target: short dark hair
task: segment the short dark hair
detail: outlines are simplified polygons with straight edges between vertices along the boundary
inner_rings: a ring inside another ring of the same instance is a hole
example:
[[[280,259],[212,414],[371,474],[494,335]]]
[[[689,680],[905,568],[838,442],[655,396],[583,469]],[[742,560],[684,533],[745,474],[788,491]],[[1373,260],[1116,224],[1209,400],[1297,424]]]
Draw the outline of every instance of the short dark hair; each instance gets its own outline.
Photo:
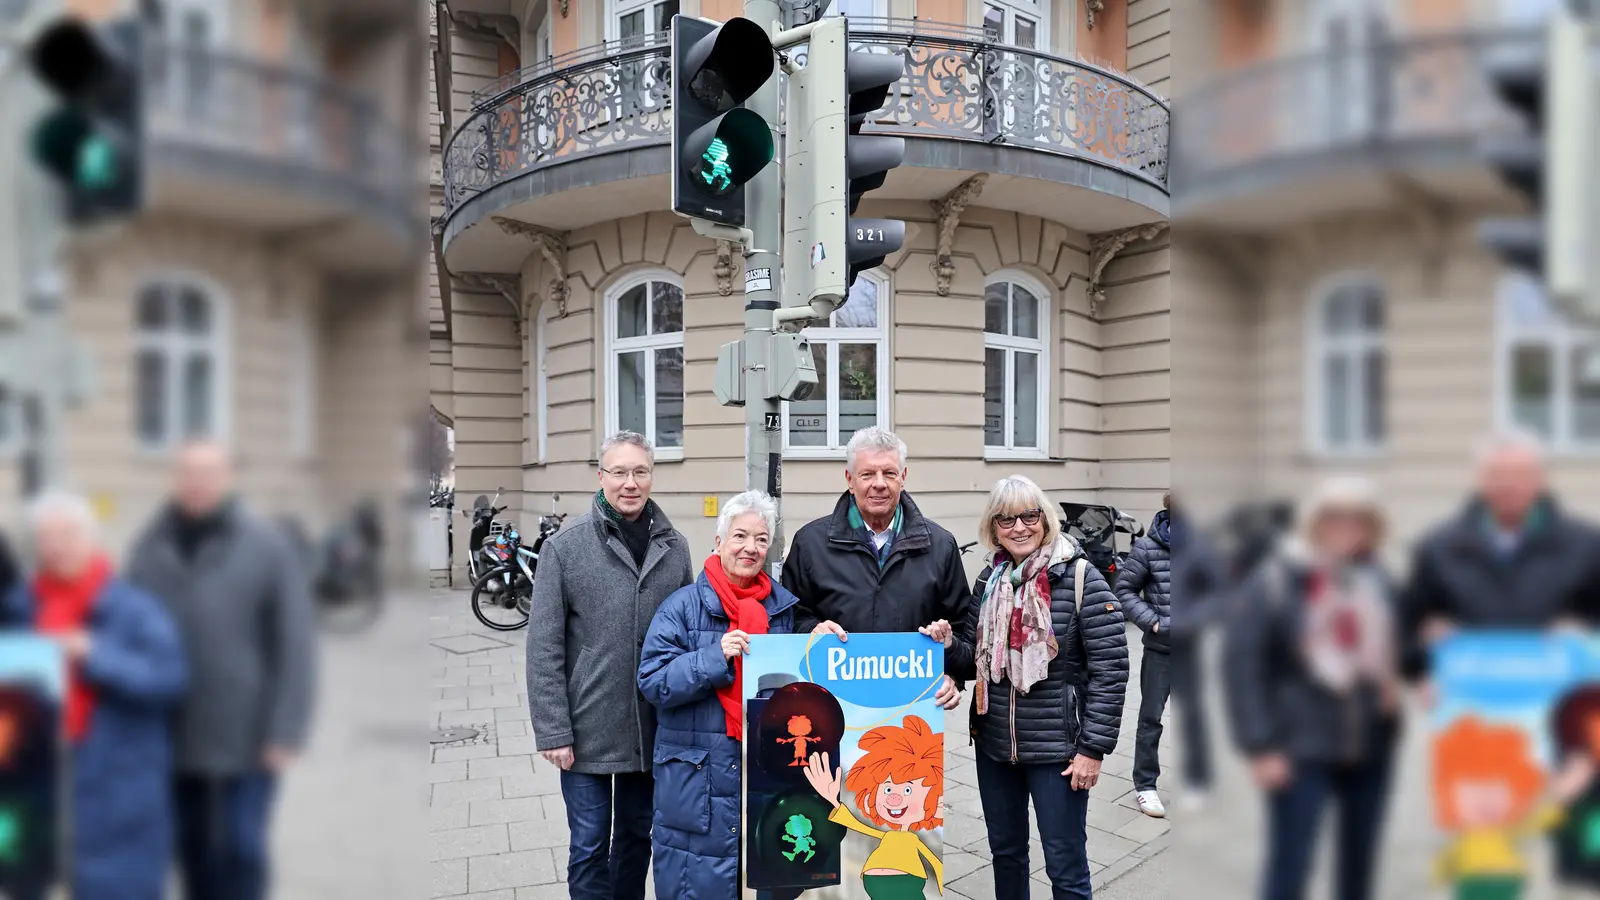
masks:
[[[1553,711],[1551,720],[1552,734],[1560,756],[1565,757],[1575,752],[1593,754],[1586,724],[1600,716],[1600,682],[1586,682],[1570,690],[1558,703]]]

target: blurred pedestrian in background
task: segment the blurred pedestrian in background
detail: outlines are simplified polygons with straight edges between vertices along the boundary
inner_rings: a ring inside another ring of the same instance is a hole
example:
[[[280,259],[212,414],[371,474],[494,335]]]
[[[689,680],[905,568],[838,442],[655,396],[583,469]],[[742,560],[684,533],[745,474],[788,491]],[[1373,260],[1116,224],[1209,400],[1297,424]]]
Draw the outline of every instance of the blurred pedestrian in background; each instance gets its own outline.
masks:
[[[654,749],[654,799],[653,863],[656,897],[683,900],[721,900],[738,895],[741,800],[740,760],[743,734],[743,661],[752,635],[793,633],[796,598],[763,572],[777,518],[777,505],[763,492],[750,490],[725,503],[717,524],[715,549],[696,582],[673,593],[658,610],[646,636],[638,676],[639,691],[660,711]]]
[[[1305,511],[1303,538],[1288,542],[1256,568],[1244,586],[1226,634],[1224,676],[1233,733],[1267,799],[1269,833],[1261,895],[1264,900],[1300,900],[1305,894],[1324,810],[1330,801],[1338,805],[1333,900],[1365,900],[1373,896],[1373,878],[1399,723],[1401,681],[1397,610],[1389,582],[1377,559],[1386,521],[1371,483],[1358,477],[1326,481]]]
[[[1158,750],[1163,729],[1162,720],[1171,687],[1172,667],[1170,652],[1172,576],[1171,569],[1171,496],[1168,492],[1146,535],[1137,539],[1120,569],[1115,590],[1126,617],[1144,632],[1141,668],[1141,696],[1136,737],[1133,777],[1138,807],[1147,816],[1162,818],[1167,814],[1156,788],[1160,769]]]
[[[232,467],[226,450],[214,442],[196,441],[181,446],[176,458],[173,497],[133,546],[128,567],[128,578],[163,601],[178,623],[194,684],[178,712],[176,797],[180,862],[188,900],[259,900],[268,894],[270,815],[280,776],[306,740],[312,708],[316,651],[314,619],[305,569],[280,530],[250,513],[233,493]]]
[[[0,627],[31,630],[58,640],[68,662],[64,717],[71,781],[68,870],[74,900],[161,900],[172,851],[171,785],[172,761],[171,710],[185,692],[186,668],[176,626],[161,603],[113,573],[110,559],[101,551],[91,505],[75,495],[50,493],[33,502],[29,517],[38,569],[32,579],[0,598]]]
[[[973,593],[980,599],[954,639],[971,650],[956,657],[970,667],[953,676],[977,679],[969,729],[977,749],[977,776],[991,855],[996,900],[1024,900],[1031,896],[1028,809],[1031,796],[1053,900],[1090,900],[1092,894],[1087,845],[1088,792],[1098,783],[1103,758],[1116,749],[1129,671],[1123,612],[1112,590],[1075,541],[1063,532],[1056,508],[1034,481],[1018,475],[997,482],[979,521],[980,539],[993,558],[976,580]]]
[[[606,438],[599,450],[599,486],[591,510],[544,544],[534,590],[526,656],[526,675],[535,744],[545,760],[558,767],[570,836],[567,888],[572,900],[643,900],[650,869],[656,716],[639,687],[640,661],[648,629],[663,600],[694,580],[687,542],[651,497],[655,459],[650,442],[637,432],[623,431]]]
[[[1461,512],[1426,536],[1416,549],[1405,604],[1407,616],[1407,673],[1415,678],[1427,673],[1429,648],[1458,629],[1484,628],[1535,629],[1566,623],[1593,627],[1600,618],[1600,534],[1591,524],[1566,515],[1549,490],[1541,444],[1534,438],[1513,432],[1491,436],[1480,448],[1476,489]]]
[[[1169,521],[1172,584],[1171,642],[1171,690],[1179,718],[1176,734],[1183,754],[1181,760],[1185,791],[1180,801],[1180,810],[1196,813],[1203,805],[1212,779],[1210,742],[1204,697],[1202,657],[1204,637],[1211,623],[1221,618],[1225,603],[1219,596],[1229,587],[1226,566],[1215,546],[1199,528],[1193,527],[1170,492],[1163,498]]]

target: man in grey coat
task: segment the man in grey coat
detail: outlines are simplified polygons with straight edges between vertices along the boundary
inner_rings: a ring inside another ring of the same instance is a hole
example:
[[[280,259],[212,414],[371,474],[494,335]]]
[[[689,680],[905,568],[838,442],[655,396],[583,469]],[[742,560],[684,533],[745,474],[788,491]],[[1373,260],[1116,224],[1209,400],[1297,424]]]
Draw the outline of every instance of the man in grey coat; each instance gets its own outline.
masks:
[[[192,442],[178,451],[173,499],[136,542],[126,568],[126,578],[164,603],[178,625],[191,674],[190,689],[178,711],[175,727],[175,798],[180,862],[187,900],[260,900],[267,896],[270,813],[279,775],[307,738],[314,684],[315,626],[306,573],[280,531],[248,513],[232,492],[232,473],[227,451],[213,442]]]
[[[650,443],[640,434],[624,431],[607,438],[600,448],[599,488],[590,511],[544,544],[535,581],[526,654],[530,713],[538,751],[559,768],[570,833],[568,887],[571,900],[643,900],[649,870],[653,803],[654,712],[636,688],[642,645],[656,610],[670,594],[694,580],[687,543],[651,498],[654,458]]]

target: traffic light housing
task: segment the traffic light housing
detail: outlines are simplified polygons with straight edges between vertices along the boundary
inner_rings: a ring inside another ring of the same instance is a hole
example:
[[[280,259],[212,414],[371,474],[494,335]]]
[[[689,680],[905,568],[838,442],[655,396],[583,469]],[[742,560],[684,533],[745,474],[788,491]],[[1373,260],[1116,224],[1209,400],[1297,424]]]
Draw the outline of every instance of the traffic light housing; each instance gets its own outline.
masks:
[[[850,52],[847,20],[833,17],[816,24],[810,34],[807,65],[789,78],[787,101],[791,121],[784,165],[788,201],[785,212],[785,307],[809,307],[821,319],[844,303],[858,274],[877,266],[904,244],[906,228],[904,221],[854,217],[863,195],[884,185],[888,171],[903,163],[905,139],[862,132],[867,119],[884,105],[893,86],[904,76],[905,61],[901,53]]]
[[[1485,75],[1500,98],[1528,121],[1527,131],[1486,137],[1480,149],[1483,158],[1505,183],[1527,198],[1534,211],[1530,216],[1489,219],[1479,224],[1479,239],[1507,264],[1543,278],[1551,295],[1559,299],[1580,299],[1587,291],[1588,209],[1592,199],[1590,165],[1595,112],[1590,102],[1592,82],[1588,61],[1588,27],[1560,6],[1550,14],[1544,42],[1506,43],[1485,53]]]
[[[841,843],[846,829],[828,819],[832,809],[807,782],[803,760],[815,752],[826,756],[834,769],[840,766],[840,747],[844,734],[844,715],[838,700],[822,686],[796,680],[780,687],[769,687],[774,676],[763,676],[757,698],[747,701],[745,886],[752,890],[808,889],[841,883]]]
[[[0,897],[40,897],[62,877],[61,837],[64,820],[60,812],[65,772],[60,743],[61,724],[60,703],[41,685],[24,680],[0,681]]]
[[[76,18],[64,18],[43,29],[30,45],[26,54],[33,72],[59,102],[35,123],[28,138],[32,158],[66,190],[68,222],[79,226],[140,211],[145,196],[143,97],[143,25],[136,19],[117,20],[97,27]]]
[[[742,104],[774,75],[775,56],[770,37],[757,23],[739,16],[721,24],[683,15],[673,16],[671,38],[672,76],[672,210],[681,215],[739,228],[745,223],[745,184],[775,158],[772,125]]]

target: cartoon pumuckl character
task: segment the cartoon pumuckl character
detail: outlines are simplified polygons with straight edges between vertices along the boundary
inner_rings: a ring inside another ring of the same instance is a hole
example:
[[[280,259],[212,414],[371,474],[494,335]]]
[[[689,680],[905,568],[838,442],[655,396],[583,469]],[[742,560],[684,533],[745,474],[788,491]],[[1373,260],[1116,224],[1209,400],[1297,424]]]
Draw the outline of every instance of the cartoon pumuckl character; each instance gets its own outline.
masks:
[[[800,715],[791,716],[787,723],[787,730],[791,736],[787,738],[776,738],[778,743],[792,744],[794,748],[794,758],[789,767],[797,767],[806,765],[808,744],[821,743],[821,739],[812,735],[813,725],[808,716]]]
[[[1433,788],[1441,826],[1454,835],[1436,863],[1436,877],[1452,887],[1455,900],[1518,900],[1522,895],[1527,872],[1522,846],[1529,837],[1556,824],[1562,816],[1557,806],[1543,799],[1546,776],[1534,757],[1527,735],[1516,726],[1488,724],[1473,716],[1463,717],[1437,736],[1433,743]]]
[[[856,805],[873,824],[888,830],[883,832],[859,821],[840,800],[840,775],[822,754],[813,754],[806,768],[806,777],[818,794],[834,808],[829,820],[880,842],[866,859],[862,884],[870,900],[919,900],[923,898],[927,867],[932,869],[939,891],[943,892],[942,863],[914,832],[930,830],[943,824],[939,812],[943,791],[943,735],[933,733],[925,720],[915,715],[905,717],[901,726],[881,726],[865,733],[858,742],[865,755],[852,766],[843,784],[855,793]]]
[[[792,850],[783,852],[783,856],[793,862],[799,854],[805,853],[805,859],[801,862],[810,862],[815,855],[816,839],[812,837],[813,826],[809,818],[796,814],[790,816],[786,824],[783,841],[792,845]]]

